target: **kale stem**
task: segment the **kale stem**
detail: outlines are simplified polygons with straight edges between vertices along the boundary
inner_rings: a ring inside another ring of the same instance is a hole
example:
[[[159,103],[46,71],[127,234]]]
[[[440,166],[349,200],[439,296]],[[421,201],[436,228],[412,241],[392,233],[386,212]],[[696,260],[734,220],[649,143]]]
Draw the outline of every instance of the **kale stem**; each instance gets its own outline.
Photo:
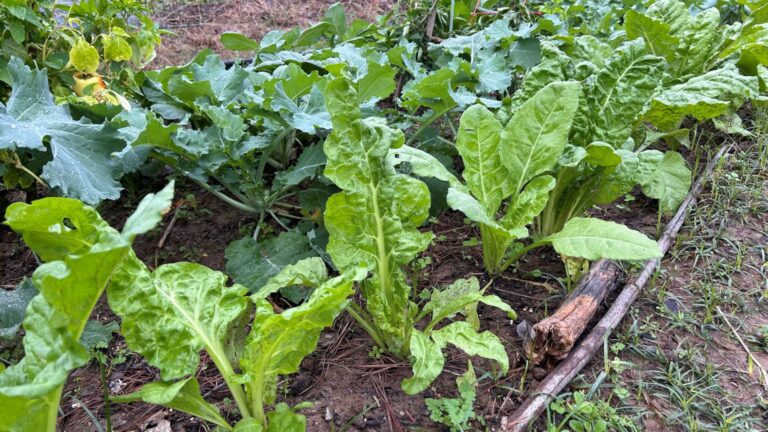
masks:
[[[14,165],[17,169],[21,170],[31,176],[38,183],[43,186],[47,186],[46,182],[44,181],[38,176],[33,172],[23,165],[17,153],[12,151]]]
[[[411,137],[407,140],[406,145],[410,146],[415,140],[417,138],[422,134],[438,119],[443,115],[448,112],[456,106],[454,105],[439,111],[434,112],[420,127]]]

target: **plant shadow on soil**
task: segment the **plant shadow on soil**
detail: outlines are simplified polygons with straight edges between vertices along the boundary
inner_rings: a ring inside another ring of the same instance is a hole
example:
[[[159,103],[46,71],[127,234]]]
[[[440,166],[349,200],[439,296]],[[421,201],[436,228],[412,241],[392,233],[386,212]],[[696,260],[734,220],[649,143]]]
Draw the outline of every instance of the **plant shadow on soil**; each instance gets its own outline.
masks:
[[[443,430],[431,420],[424,402],[425,398],[458,397],[455,379],[467,369],[467,355],[448,347],[444,372],[426,392],[415,396],[404,395],[399,382],[411,375],[407,361],[386,355],[372,357],[373,343],[349,316],[343,315],[321,335],[316,352],[305,359],[299,372],[278,383],[278,399],[293,405],[308,400],[315,405],[300,412],[307,416],[307,431],[348,430]],[[488,361],[472,359],[479,381],[474,411],[491,427],[502,415],[511,413],[548,373],[541,367],[528,367],[515,326],[523,320],[534,323],[551,313],[560,304],[564,291],[558,279],[564,276],[562,265],[554,252],[545,248],[529,254],[518,267],[493,280],[489,292],[498,295],[516,310],[519,319],[512,323],[502,311],[480,305],[481,329],[491,331],[501,338],[510,359],[510,371],[504,378],[494,379],[496,371]],[[251,232],[255,221],[249,216],[231,208],[206,192],[191,186],[182,185],[177,188],[175,206],[184,201],[183,215],[177,218],[160,250],[158,243],[168,229],[174,214],[169,213],[158,228],[136,240],[134,247],[138,256],[151,268],[164,263],[193,260],[220,271],[225,271],[224,251],[228,243]],[[445,286],[460,278],[477,277],[483,286],[492,280],[482,271],[482,251],[477,241],[480,233],[458,213],[448,212],[422,229],[434,231],[436,241],[422,256],[432,258],[418,276],[418,290]],[[105,423],[105,408],[99,364],[93,360],[89,365],[72,373],[62,399],[60,426],[65,431],[96,430],[88,412]],[[152,430],[172,424],[172,430],[209,430],[197,420],[185,414],[141,403],[111,405],[112,424],[115,431]],[[108,386],[113,393],[125,394],[159,378],[158,371],[128,350],[120,336],[115,336],[107,351]],[[3,284],[11,286],[34,271],[36,259],[15,234],[4,226],[0,228],[0,266],[5,269]],[[602,210],[594,215],[625,223],[650,235],[655,231],[656,220],[653,203],[640,196],[622,206]],[[204,397],[226,411],[234,409],[227,388],[204,352],[197,377]],[[105,204],[98,210],[113,227],[120,228],[137,203],[139,196]],[[91,317],[102,322],[117,321],[103,298]],[[163,185],[158,182],[141,187],[146,191],[158,190]],[[288,307],[282,299],[275,299],[281,307]]]

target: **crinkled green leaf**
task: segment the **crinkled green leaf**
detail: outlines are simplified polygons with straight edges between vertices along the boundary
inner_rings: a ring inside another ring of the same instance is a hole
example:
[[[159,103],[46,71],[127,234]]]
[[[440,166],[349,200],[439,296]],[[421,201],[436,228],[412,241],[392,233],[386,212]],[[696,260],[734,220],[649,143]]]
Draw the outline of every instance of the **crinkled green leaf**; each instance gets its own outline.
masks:
[[[645,46],[641,41],[632,41],[624,44],[617,49],[613,56],[606,61],[605,66],[583,89],[585,97],[583,102],[579,107],[579,114],[574,122],[574,143],[585,146],[594,141],[605,141],[617,148],[630,136],[633,124],[660,84],[665,67],[665,59],[647,53]]]
[[[673,55],[676,48],[679,43],[679,39],[671,34],[671,30],[669,24],[650,16],[645,15],[634,10],[628,10],[625,16],[625,28],[628,40],[633,40],[637,38],[642,38],[649,52],[653,55],[668,58],[668,56]]]
[[[680,44],[672,55],[667,58],[670,64],[670,71],[676,78],[692,74],[699,74],[705,72],[708,68],[708,61],[715,56],[714,51],[718,48],[722,30],[720,14],[716,8],[710,8],[699,13],[691,18],[682,29],[679,36]]]
[[[618,165],[622,161],[621,157],[611,145],[603,142],[594,142],[589,144],[586,148],[587,155],[585,160],[589,164],[597,166],[610,167]]]
[[[489,214],[487,209],[477,200],[471,195],[454,188],[450,188],[447,195],[447,201],[449,206],[453,209],[462,212],[467,218],[492,230],[496,233],[504,237],[525,237],[528,231],[523,227],[511,227],[517,229],[513,231],[507,230],[503,225],[498,222]]]
[[[411,172],[421,177],[430,177],[447,183],[452,187],[469,194],[468,188],[439,161],[436,157],[429,153],[413,147],[407,146],[403,146],[395,149],[390,149],[388,157],[388,161],[392,166],[396,166],[404,162],[410,164]]]
[[[512,312],[511,308],[497,297],[493,296],[484,295],[484,291],[480,287],[479,281],[474,277],[467,279],[459,279],[444,289],[440,290],[437,289],[433,290],[430,300],[422,309],[420,317],[432,313],[432,323],[436,324],[443,319],[451,317],[457,313],[463,313],[466,306],[480,302],[497,307],[507,312]]]
[[[127,241],[131,241],[138,235],[146,233],[158,225],[164,215],[170,210],[174,193],[174,182],[173,180],[156,194],[152,193],[148,194],[139,204],[135,211],[127,219],[123,228],[122,235]]]
[[[41,430],[47,430],[51,422],[55,422],[55,418],[51,419],[50,414],[56,415],[59,404],[59,394],[57,390],[63,386],[70,371],[85,364],[90,357],[74,336],[67,330],[65,325],[54,325],[59,318],[57,311],[45,301],[44,297],[38,295],[30,302],[23,324],[26,332],[24,340],[25,356],[20,362],[7,368],[0,373],[0,429],[11,432],[24,432]]]
[[[252,417],[248,417],[241,420],[236,424],[233,432],[264,432],[264,427],[260,421]]]
[[[268,431],[275,432],[304,432],[306,429],[306,420],[305,416],[295,413],[286,403],[282,402],[276,405],[274,410],[268,413],[269,428]]]
[[[731,113],[712,119],[715,128],[728,134],[740,135],[746,137],[751,137],[755,135],[745,128],[741,117],[736,113]],[[688,139],[688,131],[686,130],[685,138]],[[674,136],[672,137],[676,138],[678,137]]]
[[[52,160],[43,167],[41,176],[53,188],[59,189],[63,195],[74,197],[93,205],[104,199],[117,199],[122,186],[115,180],[123,174],[122,168],[112,154],[123,149],[126,144],[106,125],[90,124],[83,119],[76,121],[72,118],[65,107],[55,105],[48,87],[46,70],[31,70],[20,60],[14,57],[8,65],[15,87],[5,108],[0,105],[0,149],[26,148],[51,152]],[[47,136],[51,140],[48,148],[42,143]]]
[[[204,347],[212,357],[220,362],[223,358],[223,343],[227,335],[228,326],[246,310],[248,302],[245,296],[247,289],[240,285],[226,286],[227,276],[198,264],[190,263],[177,263],[160,266],[152,273],[132,253],[113,278],[108,290],[108,298],[111,309],[122,319],[122,332],[128,346],[143,355],[149,363],[159,368],[163,379],[169,380],[183,377],[194,373],[199,363],[199,353]]]
[[[229,423],[222,417],[218,408],[204,400],[200,392],[199,384],[195,378],[191,377],[177,382],[156,382],[144,385],[141,389],[129,394],[109,397],[115,403],[127,403],[135,401],[141,401],[152,404],[159,405],[186,413],[229,429]]]
[[[428,336],[418,330],[414,329],[411,331],[410,344],[410,351],[413,374],[412,377],[404,379],[401,383],[401,387],[406,394],[414,395],[426,390],[429,385],[439,376],[443,369],[444,364],[444,360],[441,347],[430,339]]]
[[[723,67],[692,78],[686,82],[667,88],[659,95],[653,99],[649,110],[644,114],[644,119],[663,130],[669,130],[677,127],[685,116],[690,115],[701,121],[719,116],[732,109],[739,107],[746,99],[757,97],[758,93],[758,78],[741,75],[735,66],[728,64]]]
[[[449,343],[457,347],[466,353],[471,356],[477,356],[496,361],[502,367],[502,373],[506,373],[509,366],[509,360],[503,345],[498,337],[489,331],[478,333],[468,322],[457,321],[432,332],[431,337],[438,346],[443,348]]]
[[[753,59],[755,63],[764,66],[768,66],[768,22],[744,28],[740,34],[719,53],[719,58],[726,58],[738,52],[740,53],[740,64],[746,65],[752,62],[748,59]]]
[[[310,297],[305,303],[287,310],[280,314],[273,314],[271,305],[263,300],[258,300],[257,305],[256,318],[246,343],[246,351],[240,363],[245,375],[245,380],[253,380],[263,376],[262,383],[279,375],[291,374],[297,371],[303,358],[314,351],[321,332],[326,327],[331,325],[336,317],[344,310],[348,303],[348,298],[353,292],[353,282],[362,278],[365,273],[360,269],[356,269],[346,274],[329,280],[315,289]]]
[[[643,187],[643,192],[648,196],[659,200],[660,211],[665,214],[671,214],[675,212],[686,196],[691,186],[691,172],[684,158],[679,153],[672,151],[667,151],[661,158],[655,157],[659,152],[653,153],[647,151],[639,154],[641,170],[648,173],[640,182]],[[644,169],[645,165],[651,165]],[[653,156],[647,158],[649,154]]]
[[[504,216],[501,221],[502,225],[509,229],[522,228],[530,224],[533,220],[545,207],[549,199],[551,190],[555,187],[556,183],[554,178],[548,175],[544,175],[536,178],[527,184],[521,193],[510,203]]]
[[[643,234],[616,223],[592,218],[577,217],[568,221],[560,232],[548,236],[543,240],[550,242],[558,253],[571,257],[583,258],[591,261],[603,258],[619,260],[641,260],[661,257],[662,255],[657,243]]]
[[[13,431],[46,430],[54,419],[48,417],[57,413],[61,388],[71,370],[86,363],[90,357],[80,341],[93,308],[129,252],[131,246],[116,231],[103,222],[94,210],[77,201],[64,198],[48,198],[29,204],[17,203],[10,206],[6,214],[7,223],[29,241],[28,245],[48,262],[40,266],[33,275],[32,281],[40,293],[29,303],[24,320],[25,336],[24,340],[25,356],[20,362],[0,372],[0,429]]]
[[[299,285],[307,287],[315,287],[320,285],[328,279],[327,269],[324,261],[318,257],[314,257],[301,260],[295,264],[289,265],[283,268],[279,273],[272,277],[254,294],[253,299],[265,298],[283,288],[294,285]]]
[[[584,147],[568,144],[558,160],[558,165],[571,168],[578,166],[580,162],[586,158],[587,154],[586,150]]]
[[[639,160],[636,154],[630,150],[618,149],[615,153],[620,156],[621,161],[618,165],[598,174],[595,185],[594,202],[597,204],[609,204],[620,197],[632,191],[635,186],[640,183],[640,176],[638,170]]]
[[[60,198],[46,198],[36,201],[31,204],[15,203],[9,206],[6,212],[6,223],[15,231],[21,235],[25,243],[45,262],[51,261],[62,260],[69,255],[83,255],[95,244],[100,242],[100,238],[111,235],[110,226],[103,221],[95,210],[74,199]]]
[[[429,191],[423,182],[397,173],[387,159],[390,149],[402,146],[404,140],[401,132],[389,128],[379,119],[361,119],[357,96],[349,82],[338,78],[327,85],[326,92],[327,105],[333,124],[333,132],[325,141],[324,150],[328,159],[324,175],[344,191],[331,196],[326,205],[325,224],[330,236],[327,250],[337,268],[342,271],[362,265],[373,271],[373,277],[364,283],[363,289],[368,309],[378,326],[394,333],[401,343],[408,324],[410,312],[409,290],[401,267],[427,248],[432,238],[431,233],[421,233],[416,228],[427,220],[430,203]]]
[[[565,71],[571,59],[564,53],[550,42],[544,41],[541,44],[541,51],[542,59],[540,63],[532,68],[525,78],[521,89],[514,94],[512,103],[512,107],[516,109],[525,102],[529,100],[539,91],[549,84],[558,81],[562,81],[566,79],[566,75]]]
[[[686,6],[682,1],[676,0],[657,0],[647,8],[646,15],[666,23],[669,27],[672,34],[677,35],[683,32],[685,25],[690,21],[690,14]]]

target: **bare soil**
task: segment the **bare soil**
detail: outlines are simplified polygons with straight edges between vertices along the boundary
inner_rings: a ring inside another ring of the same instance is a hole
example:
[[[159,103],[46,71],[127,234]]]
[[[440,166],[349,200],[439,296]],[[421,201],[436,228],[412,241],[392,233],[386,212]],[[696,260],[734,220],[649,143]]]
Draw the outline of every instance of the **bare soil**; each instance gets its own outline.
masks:
[[[201,49],[210,48],[226,59],[234,59],[249,55],[248,53],[237,53],[225,50],[219,40],[220,33],[229,32],[238,32],[257,40],[271,30],[287,30],[297,26],[305,26],[321,19],[330,5],[337,1],[330,0],[287,1],[271,0],[223,0],[210,2],[192,1],[163,1],[153,18],[160,27],[174,33],[163,38],[163,42],[157,51],[157,57],[148,67],[153,68],[182,64],[190,61]],[[356,18],[372,21],[392,8],[394,0],[342,0],[349,21]]]

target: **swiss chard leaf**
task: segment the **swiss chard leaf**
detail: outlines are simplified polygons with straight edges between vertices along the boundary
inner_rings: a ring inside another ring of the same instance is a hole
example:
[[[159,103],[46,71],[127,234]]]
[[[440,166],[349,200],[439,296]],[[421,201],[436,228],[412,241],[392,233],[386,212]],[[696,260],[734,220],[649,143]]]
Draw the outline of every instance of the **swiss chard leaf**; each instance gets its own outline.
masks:
[[[192,377],[174,383],[166,382],[156,382],[145,385],[137,391],[126,395],[111,396],[111,400],[118,403],[127,403],[135,401],[143,401],[147,403],[160,405],[186,413],[226,428],[230,429],[228,422],[222,417],[218,408],[204,400],[201,395],[199,385],[196,379]]]
[[[739,107],[746,99],[758,97],[759,91],[758,78],[741,75],[735,66],[728,64],[723,67],[692,78],[686,82],[672,86],[666,89],[653,99],[649,110],[644,114],[643,118],[663,130],[668,130],[677,128],[684,117],[690,115],[700,121],[714,118]]]
[[[27,307],[23,324],[25,331],[24,343],[25,357],[18,363],[0,372],[0,429],[12,431],[51,430],[55,428],[61,391],[70,371],[85,364],[91,358],[80,340],[93,308],[129,253],[131,244],[102,220],[96,211],[75,200],[63,198],[46,198],[30,204],[17,203],[10,206],[6,214],[7,223],[26,240],[29,247],[47,262],[36,269],[32,277],[33,285],[40,290]],[[146,210],[145,217],[158,222],[160,215]]]
[[[149,363],[159,368],[164,381],[192,375],[199,364],[199,353],[204,347],[219,368],[227,363],[223,346],[229,325],[247,310],[246,288],[240,285],[226,288],[227,276],[198,264],[188,263],[165,264],[152,272],[132,254],[113,278],[108,290],[109,305],[122,319],[122,332],[129,347],[143,355]]]
[[[401,348],[413,314],[408,287],[401,267],[414,258],[429,245],[433,235],[419,232],[416,228],[427,220],[430,200],[429,191],[424,183],[396,172],[387,159],[390,149],[403,146],[403,134],[389,128],[378,119],[361,119],[356,94],[349,83],[341,78],[331,82],[326,89],[326,98],[333,125],[333,133],[325,140],[324,149],[328,159],[324,174],[343,191],[332,196],[326,204],[325,224],[330,236],[327,251],[340,272],[362,264],[373,272],[373,276],[362,284],[368,310],[378,326],[394,340],[394,351]]]
[[[603,221],[598,219],[577,217],[568,221],[560,232],[549,236],[541,241],[546,242],[551,242],[555,250],[559,253],[567,256],[595,260],[602,258],[621,260],[632,260],[658,258],[662,256],[657,244],[646,236],[623,225],[608,221]]]

